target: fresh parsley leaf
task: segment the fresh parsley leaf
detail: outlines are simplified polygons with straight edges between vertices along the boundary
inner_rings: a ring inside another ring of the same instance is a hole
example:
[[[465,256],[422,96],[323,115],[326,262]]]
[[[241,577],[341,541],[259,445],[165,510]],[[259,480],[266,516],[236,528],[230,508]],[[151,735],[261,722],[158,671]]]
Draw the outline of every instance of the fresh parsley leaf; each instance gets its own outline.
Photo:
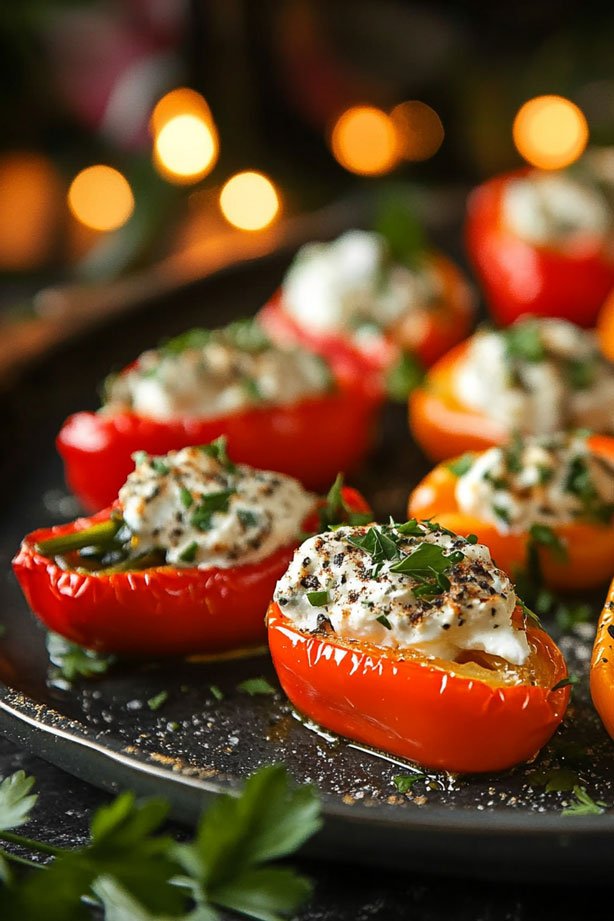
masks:
[[[376,621],[383,625],[386,629],[391,630],[392,626],[389,620],[386,615],[382,614],[376,617]]]
[[[327,605],[330,601],[330,596],[328,591],[325,590],[321,591],[311,591],[306,593],[306,598],[311,606],[318,607]]]
[[[208,444],[200,446],[200,450],[204,453],[218,461],[227,471],[232,472],[236,471],[236,465],[229,459],[227,451],[227,441],[226,436],[221,436]]]
[[[496,517],[502,522],[507,525],[509,525],[511,520],[510,513],[508,508],[497,503],[492,503],[492,510]]]
[[[504,461],[507,468],[510,473],[520,473],[522,470],[522,457],[524,445],[522,437],[517,431],[513,435],[510,441],[504,448]]]
[[[416,772],[417,773],[399,775],[393,776],[393,781],[399,793],[405,794],[410,790],[417,781],[423,780],[426,776],[424,773]]]
[[[196,541],[192,541],[184,548],[178,556],[179,560],[186,563],[193,563],[196,557],[198,549],[198,545]]]
[[[402,403],[406,401],[409,395],[422,381],[424,377],[424,368],[416,356],[408,352],[402,352],[398,359],[389,369],[386,376],[386,389],[390,399]]]
[[[357,526],[369,523],[373,517],[372,512],[358,512],[353,510],[346,500],[343,493],[344,481],[344,475],[339,473],[329,490],[325,499],[317,510],[319,531],[323,532],[346,524]]]
[[[30,813],[38,798],[37,794],[30,794],[36,780],[32,776],[27,776],[23,770],[20,770],[5,778],[0,785],[0,831],[10,830],[23,824],[28,821]]]
[[[78,645],[53,632],[48,632],[46,642],[48,654],[52,664],[51,679],[61,678],[68,682],[72,682],[79,677],[87,678],[103,674],[117,661],[115,656],[108,654],[101,654]]]
[[[237,509],[237,516],[241,524],[246,528],[254,527],[259,521],[258,515],[250,510],[246,509]]]
[[[249,399],[257,403],[263,399],[263,394],[256,379],[245,375],[241,380],[241,385]]]
[[[159,346],[160,351],[167,356],[177,356],[188,349],[202,349],[211,341],[212,335],[212,331],[204,328],[193,328],[182,333],[172,338],[163,341]]]
[[[602,802],[593,800],[587,792],[585,787],[577,785],[573,788],[573,792],[576,798],[576,802],[561,811],[563,816],[575,816],[598,815],[602,814],[606,804]]]
[[[149,462],[150,456],[146,451],[140,450],[133,453],[131,457],[135,464],[135,466]]]
[[[151,461],[151,465],[154,471],[163,476],[169,474],[169,468],[166,464],[161,457],[153,457]]]
[[[537,786],[544,787],[546,792],[571,792],[578,785],[579,781],[578,775],[576,771],[567,767],[558,767],[547,770],[538,770],[529,774],[527,779],[533,787]]]
[[[168,699],[169,694],[167,690],[162,690],[157,694],[153,696],[147,700],[147,704],[150,710],[154,711],[154,712],[160,709]]]
[[[219,686],[215,685],[209,685],[209,689],[214,698],[218,701],[220,701],[225,697]]]
[[[193,504],[194,500],[191,492],[186,487],[182,486],[179,492],[181,504],[188,510]]]
[[[459,478],[468,472],[472,465],[475,458],[475,454],[468,452],[453,460],[448,462],[444,465],[457,477]]]
[[[587,359],[571,358],[566,363],[566,373],[567,379],[574,390],[584,390],[590,388],[594,383],[596,371],[596,363],[594,359]]]
[[[422,574],[443,573],[462,561],[465,557],[462,551],[453,551],[447,554],[445,549],[435,544],[424,543],[419,545],[410,554],[406,555],[391,565],[390,572],[413,574]]]
[[[271,695],[275,694],[275,688],[263,677],[257,677],[253,678],[247,679],[237,685],[238,690],[248,694],[250,696]]]

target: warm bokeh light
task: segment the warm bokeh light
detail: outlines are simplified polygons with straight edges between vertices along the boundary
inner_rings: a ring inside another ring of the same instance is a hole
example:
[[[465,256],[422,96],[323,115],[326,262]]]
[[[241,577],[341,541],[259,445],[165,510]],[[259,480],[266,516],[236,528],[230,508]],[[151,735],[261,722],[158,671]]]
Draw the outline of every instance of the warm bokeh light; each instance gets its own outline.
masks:
[[[200,180],[211,171],[217,159],[219,149],[216,131],[212,123],[195,114],[181,114],[173,117],[165,123],[156,136],[154,146],[154,161],[157,169],[164,177],[179,184],[192,183]]]
[[[251,171],[246,171],[234,175],[224,185],[220,194],[220,205],[223,215],[231,224],[239,229],[253,231],[260,230],[271,224],[280,212],[280,200],[279,195],[272,181],[262,173]]]
[[[445,134],[442,122],[436,111],[428,105],[418,100],[410,100],[399,104],[391,111],[390,116],[396,130],[400,156],[409,161],[422,161],[430,158],[440,149]]]
[[[556,95],[547,95],[534,98],[526,102],[517,113],[513,126],[514,143],[522,157],[534,166],[544,169],[558,169],[566,167],[578,159],[584,151],[588,142],[589,132],[587,121],[581,110],[569,100]]]
[[[42,264],[49,257],[57,235],[64,194],[61,180],[54,165],[42,154],[25,151],[16,152],[2,155],[0,159],[0,269],[14,271],[32,268]]]
[[[396,130],[391,118],[384,112],[376,107],[366,106],[356,106],[345,111],[334,125],[331,136],[331,146],[333,154],[339,163],[349,171],[363,175],[382,175],[393,169],[399,161],[399,151]]]
[[[169,92],[158,101],[152,112],[150,120],[150,127],[151,133],[155,137],[170,120],[180,115],[191,114],[206,122],[212,121],[211,112],[203,96],[195,90],[181,86]]]
[[[116,230],[128,221],[134,211],[134,199],[129,183],[121,173],[112,167],[100,164],[89,167],[81,171],[72,181],[68,194],[68,204],[73,215],[86,226],[94,230],[106,232]]]

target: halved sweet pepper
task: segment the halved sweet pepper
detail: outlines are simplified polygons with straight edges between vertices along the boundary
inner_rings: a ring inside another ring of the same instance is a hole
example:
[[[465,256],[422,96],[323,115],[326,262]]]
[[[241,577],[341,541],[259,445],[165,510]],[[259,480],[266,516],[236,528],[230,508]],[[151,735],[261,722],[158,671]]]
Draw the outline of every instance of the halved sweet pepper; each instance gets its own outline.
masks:
[[[411,492],[408,503],[408,516],[419,518],[433,518],[441,525],[463,536],[476,534],[479,542],[488,546],[497,565],[513,578],[526,565],[527,549],[531,536],[529,532],[499,530],[495,524],[464,512],[458,505],[456,490],[459,474],[454,461],[437,465]],[[614,520],[604,521],[575,520],[567,523],[553,524],[546,529],[554,535],[557,544],[534,543],[544,583],[555,590],[572,591],[598,587],[611,577],[614,566]],[[614,438],[594,435],[586,440],[591,453],[614,463]]]
[[[484,289],[488,307],[499,324],[508,325],[524,314],[559,317],[585,327],[594,327],[597,315],[608,293],[614,286],[614,263],[606,241],[599,235],[589,240],[584,237],[580,246],[560,248],[537,244],[519,237],[504,221],[504,196],[511,183],[529,174],[529,168],[496,176],[476,188],[468,199],[465,233],[467,251]]]
[[[599,620],[591,658],[590,673],[590,690],[594,705],[599,714],[608,733],[614,739],[614,580],[611,585]]]
[[[321,725],[341,735],[431,768],[464,773],[500,771],[533,757],[550,738],[564,716],[569,699],[569,687],[565,687],[566,667],[561,651],[545,632],[530,623],[525,626],[532,655],[519,672],[519,683],[509,684],[503,678],[507,664],[489,657],[461,663],[433,659],[405,650],[401,653],[356,641],[348,643],[332,636],[316,635],[297,629],[276,603],[270,605],[267,616],[270,651],[282,687],[296,709]],[[519,607],[515,615],[520,624],[523,615]]]
[[[97,542],[96,528],[109,531],[114,511],[112,506],[89,518],[81,518],[67,524],[36,530],[25,537],[13,563],[13,569],[31,609],[47,628],[88,649],[133,656],[166,656],[216,652],[259,644],[266,640],[264,616],[276,583],[286,568],[302,535],[258,562],[220,567],[175,567],[153,563],[146,568],[130,569],[130,562],[95,572],[78,568],[74,553],[58,560],[65,539],[87,531],[82,547]],[[344,486],[341,492],[343,508],[347,513],[370,513],[369,506],[358,491]],[[317,531],[320,525],[318,510],[303,522],[305,531]]]

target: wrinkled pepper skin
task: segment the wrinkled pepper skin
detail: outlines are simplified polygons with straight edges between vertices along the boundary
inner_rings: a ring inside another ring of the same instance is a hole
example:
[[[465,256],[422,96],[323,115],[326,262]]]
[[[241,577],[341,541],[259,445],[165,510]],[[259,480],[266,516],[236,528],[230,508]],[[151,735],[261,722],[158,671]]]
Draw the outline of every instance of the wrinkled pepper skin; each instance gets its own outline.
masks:
[[[495,524],[465,513],[459,508],[455,493],[458,476],[444,463],[435,467],[413,490],[408,500],[408,518],[432,518],[444,527],[463,536],[476,533],[479,543],[487,545],[498,567],[504,570],[513,580],[518,570],[526,565],[526,556],[529,533],[525,531],[507,533],[499,531]],[[614,520],[607,523],[574,521],[568,523],[551,525],[551,529],[565,546],[567,555],[563,558],[548,547],[537,547],[544,582],[551,588],[561,591],[577,591],[597,588],[609,580],[614,569]],[[614,438],[606,436],[591,436],[587,443],[594,454],[614,463]]]
[[[512,181],[531,172],[526,169],[500,175],[485,182],[473,191],[468,200],[465,230],[466,249],[484,290],[489,309],[498,324],[508,325],[524,314],[562,318],[584,327],[593,327],[600,309],[614,284],[614,261],[602,237],[594,237],[572,248],[559,249],[522,240],[504,222],[503,201],[506,189]]]
[[[276,583],[286,569],[301,538],[277,549],[263,560],[227,568],[176,568],[169,565],[109,574],[62,569],[56,562],[37,551],[36,544],[45,540],[88,528],[109,518],[112,509],[108,508],[91,517],[54,527],[36,530],[25,537],[13,563],[13,568],[30,608],[47,628],[86,648],[129,656],[150,657],[212,653],[266,643],[265,612]],[[357,490],[344,486],[343,497],[352,511],[369,512],[369,506]],[[317,529],[317,516],[315,512],[304,521],[305,530]]]
[[[130,412],[106,413],[80,412],[68,417],[55,442],[63,461],[67,484],[87,511],[96,511],[111,504],[134,466],[131,455],[139,449],[158,456],[191,445],[206,444],[221,436],[226,436],[228,452],[235,462],[284,473],[299,479],[309,489],[320,489],[330,483],[339,471],[346,472],[355,470],[371,446],[378,404],[359,383],[351,387],[342,387],[329,394],[288,405],[255,408],[211,419],[183,418],[159,421]]]
[[[614,582],[612,582],[599,620],[591,659],[590,674],[590,689],[593,702],[609,735],[614,739]]]
[[[460,270],[451,260],[438,253],[430,253],[428,257],[442,286],[441,302],[416,310],[393,326],[390,330],[369,338],[368,344],[359,344],[355,338],[339,333],[325,333],[305,328],[284,310],[283,292],[280,288],[259,313],[259,321],[270,337],[282,345],[299,344],[323,356],[330,364],[338,378],[343,381],[362,379],[376,395],[385,396],[387,373],[398,360],[403,352],[413,355],[423,367],[429,367],[452,347],[468,335],[473,324],[475,309],[473,292]]]
[[[560,649],[543,631],[531,625],[527,626],[528,639],[540,664],[543,686],[527,684],[510,686],[497,681],[495,672],[491,683],[462,675],[462,668],[439,660],[439,668],[426,658],[414,656],[403,659],[391,651],[359,643],[348,644],[299,631],[273,602],[267,615],[270,650],[280,683],[291,702],[300,712],[322,726],[348,738],[417,763],[427,768],[462,773],[501,771],[533,757],[551,737],[563,718],[569,699],[569,687],[555,687],[568,674]]]

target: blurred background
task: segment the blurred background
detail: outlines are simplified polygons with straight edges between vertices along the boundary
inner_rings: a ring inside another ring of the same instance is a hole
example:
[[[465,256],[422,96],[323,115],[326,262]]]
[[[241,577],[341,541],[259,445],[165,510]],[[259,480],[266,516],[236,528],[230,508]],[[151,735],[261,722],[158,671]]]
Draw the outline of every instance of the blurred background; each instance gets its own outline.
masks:
[[[25,0],[3,4],[0,17],[0,360],[31,344],[38,328],[113,307],[107,292],[113,290],[116,304],[141,297],[151,286],[188,280],[230,261],[263,253],[279,244],[306,215],[395,181],[430,192],[460,220],[465,194],[478,180],[524,161],[547,166],[529,125],[517,122],[527,100],[552,93],[570,102],[562,114],[561,167],[575,160],[587,142],[614,144],[614,78],[611,47],[614,17],[604,20],[603,4],[540,0],[503,4],[367,0]],[[15,329],[28,331],[16,346]],[[107,298],[83,295],[106,290]]]

